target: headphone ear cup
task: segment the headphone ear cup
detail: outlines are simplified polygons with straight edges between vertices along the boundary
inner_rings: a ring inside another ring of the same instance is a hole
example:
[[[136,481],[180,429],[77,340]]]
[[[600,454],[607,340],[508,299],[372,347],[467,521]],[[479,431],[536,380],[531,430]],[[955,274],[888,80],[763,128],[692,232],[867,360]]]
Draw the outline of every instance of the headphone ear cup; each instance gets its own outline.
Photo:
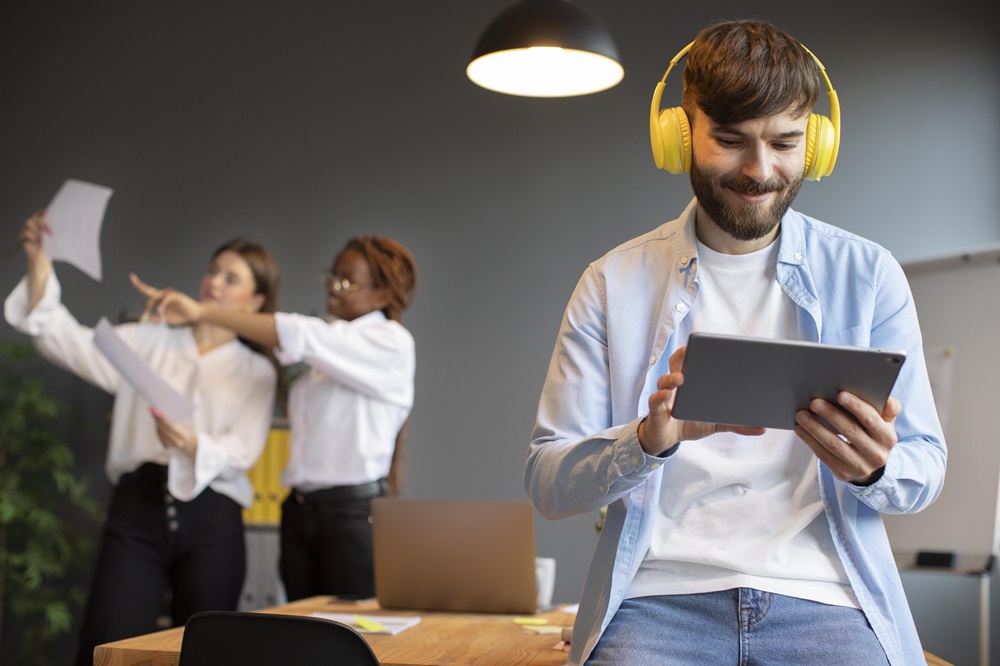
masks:
[[[690,170],[692,154],[690,125],[683,107],[673,107],[661,110],[656,114],[651,114],[651,140],[654,159],[656,166],[674,174],[684,173]]]
[[[805,180],[818,181],[823,177],[831,175],[836,159],[836,137],[835,128],[828,117],[817,114],[810,114],[806,135],[806,152],[804,176]]]

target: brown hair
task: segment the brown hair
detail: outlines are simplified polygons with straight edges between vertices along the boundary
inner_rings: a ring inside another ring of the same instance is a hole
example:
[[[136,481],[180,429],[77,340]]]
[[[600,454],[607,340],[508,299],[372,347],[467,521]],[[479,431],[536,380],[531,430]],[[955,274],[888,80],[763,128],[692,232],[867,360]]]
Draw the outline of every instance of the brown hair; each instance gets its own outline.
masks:
[[[248,265],[255,283],[254,294],[260,294],[264,296],[264,301],[259,311],[266,313],[275,313],[278,308],[280,277],[278,266],[270,251],[263,246],[242,238],[235,238],[217,248],[211,256],[212,261],[225,252],[232,252],[240,256]],[[240,337],[243,343],[255,351],[274,361],[271,349]]]
[[[695,107],[699,108],[717,124],[733,124],[790,110],[798,114],[808,113],[814,106],[823,88],[819,68],[814,59],[793,36],[760,19],[716,22],[700,32],[688,54],[684,74],[683,108],[693,122]]]
[[[375,288],[384,288],[389,298],[389,304],[382,310],[386,317],[398,322],[402,323],[402,313],[412,302],[417,281],[416,266],[412,254],[400,243],[392,239],[374,235],[351,238],[341,251],[354,250],[364,256],[369,266]]]

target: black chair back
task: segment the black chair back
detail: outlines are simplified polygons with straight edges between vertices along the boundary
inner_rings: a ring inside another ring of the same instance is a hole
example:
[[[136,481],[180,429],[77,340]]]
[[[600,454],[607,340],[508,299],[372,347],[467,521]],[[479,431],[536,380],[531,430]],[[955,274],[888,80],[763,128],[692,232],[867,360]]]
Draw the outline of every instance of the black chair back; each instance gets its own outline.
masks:
[[[194,614],[185,625],[179,662],[179,666],[224,666],[228,664],[243,666],[379,666],[379,661],[363,637],[351,627],[337,622],[313,617],[245,612],[208,611]]]

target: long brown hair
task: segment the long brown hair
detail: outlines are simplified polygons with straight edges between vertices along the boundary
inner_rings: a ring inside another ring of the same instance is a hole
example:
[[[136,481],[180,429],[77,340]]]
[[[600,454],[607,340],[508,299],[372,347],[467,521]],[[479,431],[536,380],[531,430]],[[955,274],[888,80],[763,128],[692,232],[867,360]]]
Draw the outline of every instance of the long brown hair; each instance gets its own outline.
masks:
[[[225,243],[214,251],[211,257],[213,261],[224,252],[232,252],[238,255],[245,261],[251,272],[254,282],[254,294],[260,294],[265,298],[259,313],[273,313],[277,311],[278,307],[280,283],[280,275],[277,263],[270,252],[262,245],[237,237]],[[256,352],[265,356],[276,364],[272,350],[267,347],[240,337],[241,342]]]
[[[389,238],[373,235],[351,238],[341,251],[353,250],[363,255],[368,263],[375,288],[384,288],[389,298],[389,303],[382,311],[386,317],[398,322],[402,323],[402,313],[412,302],[417,282],[416,264],[412,254],[399,242]]]

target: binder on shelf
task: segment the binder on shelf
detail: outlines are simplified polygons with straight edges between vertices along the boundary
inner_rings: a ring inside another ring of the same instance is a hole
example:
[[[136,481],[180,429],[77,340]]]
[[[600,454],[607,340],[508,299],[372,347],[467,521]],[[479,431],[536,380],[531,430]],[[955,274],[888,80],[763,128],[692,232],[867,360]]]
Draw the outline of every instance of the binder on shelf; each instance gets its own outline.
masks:
[[[280,507],[289,491],[281,486],[280,477],[282,471],[288,462],[290,433],[287,427],[274,427],[270,432],[263,452],[254,467],[247,472],[254,489],[253,505],[242,513],[246,525],[273,526],[280,522]]]

